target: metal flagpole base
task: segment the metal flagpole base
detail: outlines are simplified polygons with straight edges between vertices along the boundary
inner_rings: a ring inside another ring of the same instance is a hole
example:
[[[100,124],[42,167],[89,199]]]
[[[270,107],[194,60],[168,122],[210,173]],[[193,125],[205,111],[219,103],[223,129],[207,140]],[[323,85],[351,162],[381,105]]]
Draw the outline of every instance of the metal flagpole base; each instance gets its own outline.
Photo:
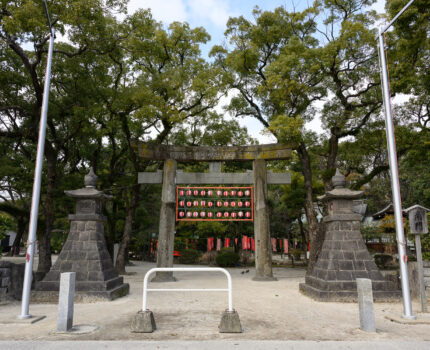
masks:
[[[402,315],[401,317],[405,319],[411,320],[415,320],[418,318],[414,315],[408,315],[402,314]]]
[[[18,315],[17,318],[18,319],[22,320],[32,318],[33,316],[29,314],[27,315]]]

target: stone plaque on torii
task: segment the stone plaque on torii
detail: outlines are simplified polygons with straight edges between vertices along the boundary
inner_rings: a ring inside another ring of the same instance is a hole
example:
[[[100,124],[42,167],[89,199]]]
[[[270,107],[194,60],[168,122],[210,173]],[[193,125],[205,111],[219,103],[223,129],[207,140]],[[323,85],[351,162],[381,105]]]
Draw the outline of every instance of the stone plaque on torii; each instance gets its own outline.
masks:
[[[270,237],[269,217],[267,201],[267,184],[291,184],[291,177],[289,173],[274,173],[266,170],[266,161],[287,159],[291,157],[291,146],[276,144],[246,146],[210,147],[151,145],[142,143],[138,145],[139,157],[146,160],[160,160],[164,161],[163,171],[139,173],[138,183],[153,184],[162,184],[162,201],[160,215],[157,257],[157,267],[173,267],[174,236],[176,217],[176,184],[228,184],[232,185],[243,184],[252,184],[254,188],[254,212],[255,256],[256,274],[254,280],[264,281],[277,280],[273,276]],[[221,161],[253,161],[253,171],[248,171],[244,173],[221,173]],[[210,173],[187,173],[177,170],[177,161],[181,162],[200,161],[210,162]],[[158,272],[153,281],[175,281],[171,272]]]

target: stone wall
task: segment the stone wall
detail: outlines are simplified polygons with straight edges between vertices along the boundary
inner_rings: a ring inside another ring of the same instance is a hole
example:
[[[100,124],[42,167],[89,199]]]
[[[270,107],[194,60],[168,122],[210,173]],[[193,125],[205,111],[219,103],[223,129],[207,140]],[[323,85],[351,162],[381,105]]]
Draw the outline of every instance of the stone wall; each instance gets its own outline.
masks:
[[[23,283],[25,267],[25,263],[17,264],[6,261],[0,260],[0,302],[3,302],[15,299],[16,300],[21,300],[22,294]]]

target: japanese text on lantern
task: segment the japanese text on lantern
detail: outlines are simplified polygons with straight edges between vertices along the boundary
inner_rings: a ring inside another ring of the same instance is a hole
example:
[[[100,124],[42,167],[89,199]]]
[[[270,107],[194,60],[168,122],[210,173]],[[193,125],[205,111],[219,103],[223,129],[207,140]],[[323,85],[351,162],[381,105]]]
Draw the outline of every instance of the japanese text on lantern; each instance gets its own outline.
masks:
[[[253,187],[187,187],[177,186],[177,194],[176,221],[253,221]]]

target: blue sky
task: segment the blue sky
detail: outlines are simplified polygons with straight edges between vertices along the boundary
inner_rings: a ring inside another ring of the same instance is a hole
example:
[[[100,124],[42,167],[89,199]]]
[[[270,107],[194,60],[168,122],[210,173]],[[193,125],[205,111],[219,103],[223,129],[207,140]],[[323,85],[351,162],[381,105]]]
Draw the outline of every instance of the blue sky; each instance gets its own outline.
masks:
[[[224,32],[226,28],[226,23],[229,17],[236,17],[242,15],[246,18],[252,19],[252,12],[256,5],[263,10],[267,10],[271,11],[280,6],[285,6],[290,12],[294,9],[301,11],[314,1],[312,0],[205,0],[130,0],[128,8],[129,13],[133,13],[136,9],[143,8],[150,8],[154,18],[159,21],[161,21],[166,25],[174,21],[185,21],[189,23],[191,27],[203,26],[211,36],[211,41],[202,48],[202,53],[206,56],[212,47],[223,43],[224,39]],[[261,125],[255,118],[244,118],[239,121],[242,126],[246,126],[251,136],[259,140],[260,143],[272,143],[277,141],[272,137],[261,133],[263,129]],[[322,134],[321,123],[317,115],[313,121],[307,124],[308,128]],[[377,0],[373,7],[379,14],[384,12],[385,0]],[[230,98],[223,98],[219,104],[218,112],[223,112],[222,105],[227,104]]]
[[[161,21],[167,25],[174,21],[186,21],[193,27],[203,26],[211,36],[211,41],[202,48],[203,54],[207,55],[213,45],[217,45],[223,43],[226,24],[229,17],[236,17],[242,15],[246,18],[252,18],[252,12],[256,5],[263,10],[273,10],[280,6],[284,6],[291,11],[294,9],[300,11],[312,4],[313,0],[213,0],[130,0],[128,8],[130,14],[139,8],[150,8],[154,18]],[[379,12],[383,12],[384,8],[385,0],[378,0],[373,7]]]

